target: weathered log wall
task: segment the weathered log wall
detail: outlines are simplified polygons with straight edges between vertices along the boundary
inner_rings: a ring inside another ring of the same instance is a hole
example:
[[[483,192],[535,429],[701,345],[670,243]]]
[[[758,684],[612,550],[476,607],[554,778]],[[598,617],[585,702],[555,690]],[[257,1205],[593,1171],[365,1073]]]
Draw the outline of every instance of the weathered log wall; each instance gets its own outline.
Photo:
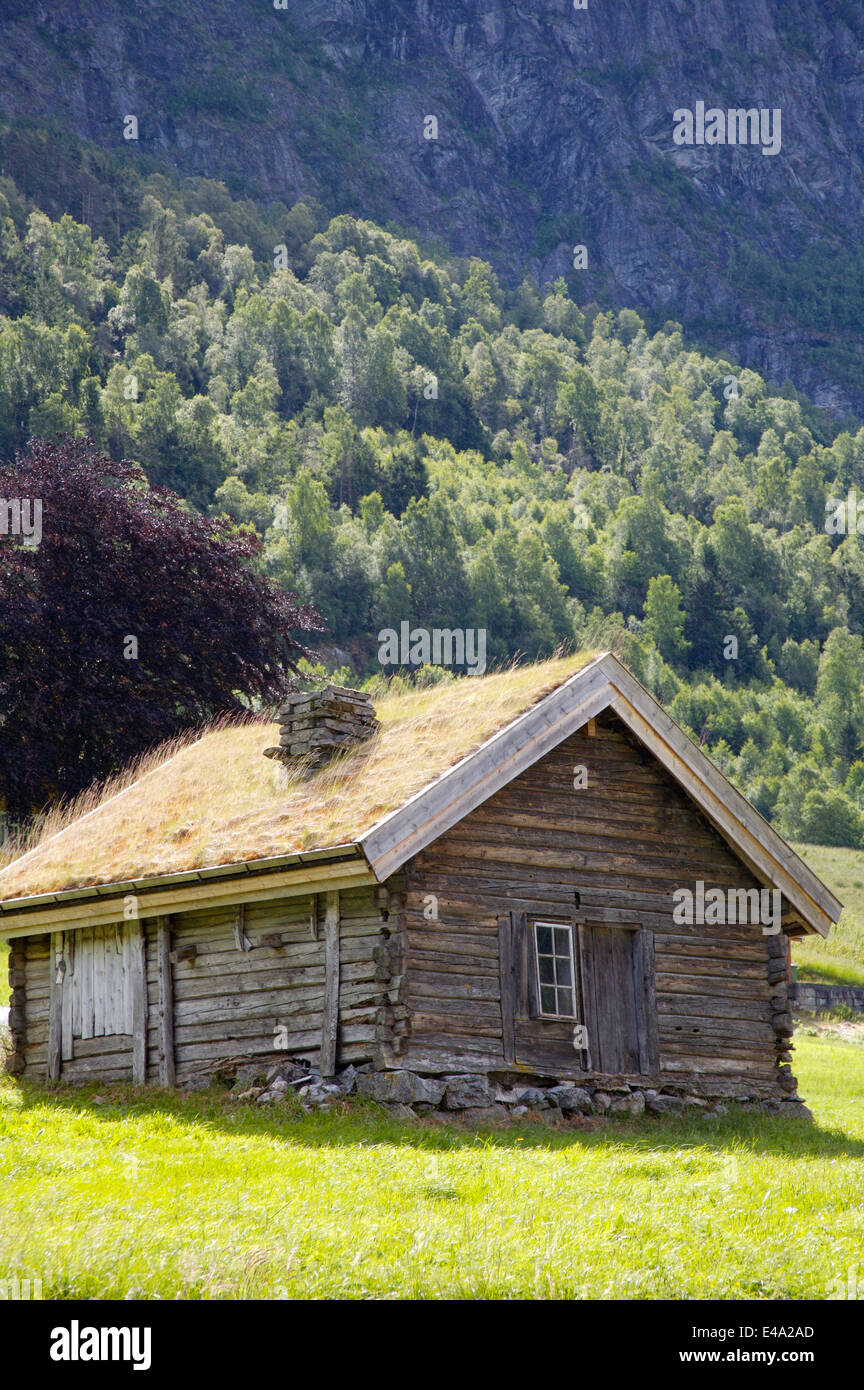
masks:
[[[795,1083],[777,1065],[787,1060],[788,1034],[775,1036],[775,1021],[784,1024],[785,989],[775,952],[786,944],[762,935],[760,925],[683,926],[673,923],[673,889],[683,887],[753,888],[757,882],[658,763],[639,746],[612,714],[568,739],[416,857],[407,872],[403,926],[405,973],[399,1002],[405,1015],[400,1036],[393,1039],[392,1063],[418,1070],[511,1070],[503,1051],[498,939],[500,914],[512,911],[564,917],[575,914],[588,922],[640,924],[653,930],[660,1069],[651,1079],[658,1083],[675,1080],[715,1094],[773,1095],[792,1089]],[[570,1068],[562,1069],[559,1033],[569,1025],[549,1022],[550,1072],[584,1079],[575,1050]],[[527,1047],[527,1025],[516,1021],[516,1053],[523,1070],[541,1070],[542,1058]],[[587,769],[587,786],[574,788],[574,768]]]
[[[673,922],[673,891],[680,887],[754,888],[756,881],[673,781],[610,712],[570,738],[417,856],[406,874],[378,890],[362,888],[331,894],[180,914],[146,922],[141,943],[147,990],[142,989],[142,1036],[79,1038],[61,1059],[56,1008],[52,1011],[51,939],[48,935],[11,942],[13,1067],[30,1078],[59,1073],[67,1081],[143,1078],[170,1086],[248,1060],[276,1060],[285,1053],[324,1067],[365,1060],[421,1072],[530,1072],[582,1080],[592,1079],[590,1052],[574,1050],[571,1024],[518,1017],[503,1039],[500,939],[510,913],[577,919],[585,924],[650,929],[658,1049],[639,1081],[721,1095],[774,1096],[795,1089],[788,1065],[791,1027],[786,985],[785,941],[754,925],[684,926]],[[588,785],[573,786],[577,767],[586,768]]]
[[[16,1058],[20,1059],[19,1071],[29,1078],[44,1079],[47,1065],[50,986],[49,935],[10,941],[11,960],[15,963],[14,967],[23,974],[23,979],[16,991],[14,1016],[10,1011],[10,1022]]]
[[[171,1085],[240,1061],[275,1061],[291,1054],[319,1065],[326,1031],[330,1049],[322,1057],[329,1070],[334,1064],[372,1060],[389,978],[380,973],[380,948],[386,940],[387,923],[370,888],[238,908],[230,907],[146,921],[142,935],[146,973],[146,1033],[142,1030],[141,1056],[148,1082]],[[42,1081],[49,1073],[49,1034],[51,1030],[51,936],[45,935],[11,942],[15,987],[12,1015],[15,1067],[18,1073]],[[117,1035],[76,1040],[60,1063],[60,1078],[67,1082],[132,1080],[135,1049],[134,1036]],[[337,985],[326,991],[328,961],[332,978],[335,965]]]
[[[315,906],[306,898],[253,907],[246,910],[243,930],[252,949],[238,949],[235,937],[236,912],[224,909],[212,914],[184,914],[172,920],[175,1055],[177,1082],[235,1058],[276,1060],[287,1052],[318,1064],[324,1023],[327,914],[326,895],[319,894]],[[343,1062],[371,1059],[374,1044],[375,1015],[381,1001],[381,987],[376,983],[373,951],[380,939],[382,921],[370,889],[357,889],[338,895],[338,962],[339,970],[337,1058]],[[154,952],[148,951],[148,975],[150,1028],[148,1074],[158,1073],[158,984]],[[277,1029],[286,1046],[275,1051]],[[279,937],[280,944],[265,944],[264,937]],[[182,957],[188,947],[194,947],[197,955]]]
[[[27,975],[26,952],[23,941],[12,941],[10,945],[8,960],[10,999],[9,1024],[12,1040],[12,1050],[7,1063],[9,1072],[13,1075],[20,1075],[25,1071],[27,1063],[25,1050],[26,1036],[25,1028]]]

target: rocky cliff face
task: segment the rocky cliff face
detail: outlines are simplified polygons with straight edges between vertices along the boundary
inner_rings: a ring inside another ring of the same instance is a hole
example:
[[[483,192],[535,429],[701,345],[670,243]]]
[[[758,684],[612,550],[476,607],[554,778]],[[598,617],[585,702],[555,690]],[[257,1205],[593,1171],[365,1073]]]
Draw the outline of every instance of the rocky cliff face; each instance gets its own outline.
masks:
[[[647,310],[652,322],[676,317],[706,345],[723,348],[777,381],[787,376],[834,410],[864,409],[864,380],[857,336],[863,268],[856,249],[864,196],[864,10],[852,0],[661,0],[544,0],[483,0],[288,0],[284,11],[268,0],[81,1],[73,7],[5,0],[0,5],[0,114],[59,123],[79,136],[137,159],[152,155],[184,172],[225,179],[232,191],[289,201],[313,193],[331,209],[388,219],[446,242],[455,252],[489,257],[507,279],[568,275],[577,297]],[[708,107],[780,110],[782,148],[769,156],[757,145],[675,144],[673,112]],[[139,141],[123,141],[123,118],[132,113],[139,119]],[[586,247],[587,269],[573,267],[575,245]]]

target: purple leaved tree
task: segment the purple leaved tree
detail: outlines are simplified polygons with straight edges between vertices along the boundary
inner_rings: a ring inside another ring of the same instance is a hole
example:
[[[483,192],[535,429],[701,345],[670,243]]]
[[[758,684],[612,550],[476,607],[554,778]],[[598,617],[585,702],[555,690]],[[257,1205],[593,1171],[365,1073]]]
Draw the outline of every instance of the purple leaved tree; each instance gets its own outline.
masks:
[[[244,699],[276,700],[287,688],[299,657],[310,654],[301,637],[328,631],[318,612],[276,587],[254,568],[260,542],[254,534],[189,512],[172,492],[151,488],[136,464],[112,461],[88,441],[66,438],[57,441],[35,440],[10,464],[0,466],[0,807],[10,816],[26,816],[57,797],[66,797],[115,772],[135,756],[212,716],[244,710]]]

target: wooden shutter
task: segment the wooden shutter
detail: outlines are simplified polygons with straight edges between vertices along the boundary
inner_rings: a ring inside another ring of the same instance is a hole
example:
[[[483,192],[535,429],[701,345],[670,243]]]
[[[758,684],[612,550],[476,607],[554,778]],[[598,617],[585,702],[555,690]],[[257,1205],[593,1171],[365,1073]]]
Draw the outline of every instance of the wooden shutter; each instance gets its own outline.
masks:
[[[138,958],[142,930],[140,922],[129,921],[89,928],[66,934],[65,953],[66,969],[62,1019],[63,1041],[63,1059],[70,1060],[73,1055],[73,1040],[134,1034],[132,983],[139,965]]]
[[[505,1062],[514,1063],[516,1059],[515,1022],[517,1005],[517,959],[515,949],[513,922],[513,914],[501,915],[498,920],[500,991],[502,1023],[502,1048]]]
[[[537,987],[533,931],[530,927],[526,912],[511,912],[510,916],[517,978],[516,1017],[523,1020],[536,1019],[539,1015],[539,1001]]]
[[[147,1022],[147,987],[144,931],[140,922],[136,920],[51,934],[51,993],[49,1011],[48,1080],[58,1080],[63,1063],[75,1060],[75,1040],[88,1041],[95,1038],[132,1036],[133,1082],[142,1083],[146,1080]]]
[[[656,1000],[654,937],[653,929],[643,927],[638,930],[636,936],[634,964],[640,1008],[638,1021],[639,1035],[640,1071],[644,1074],[652,1074],[659,1071],[659,1039]]]
[[[588,974],[588,955],[590,947],[584,922],[574,920],[573,930],[574,960],[578,983],[577,1010],[579,1021],[585,1026],[587,1037],[587,1045],[582,1051],[582,1068],[586,1071],[591,1070],[594,1052],[595,1024],[593,1013],[594,994]]]
[[[173,1088],[176,1078],[174,1023],[174,1000],[173,969],[171,960],[172,944],[171,918],[166,916],[157,919],[156,955],[158,986],[159,1077],[160,1085]]]

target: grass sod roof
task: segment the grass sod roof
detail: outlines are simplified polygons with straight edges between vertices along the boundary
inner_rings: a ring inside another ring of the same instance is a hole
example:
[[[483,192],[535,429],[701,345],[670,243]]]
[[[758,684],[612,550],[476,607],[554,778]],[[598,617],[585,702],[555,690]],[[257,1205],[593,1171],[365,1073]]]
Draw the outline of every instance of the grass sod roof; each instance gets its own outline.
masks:
[[[278,725],[253,720],[210,730],[143,758],[130,772],[47,819],[35,845],[0,871],[0,901],[145,878],[349,844],[587,664],[596,653],[587,652],[385,696],[375,701],[380,733],[305,779],[263,756],[263,749],[278,740]]]

